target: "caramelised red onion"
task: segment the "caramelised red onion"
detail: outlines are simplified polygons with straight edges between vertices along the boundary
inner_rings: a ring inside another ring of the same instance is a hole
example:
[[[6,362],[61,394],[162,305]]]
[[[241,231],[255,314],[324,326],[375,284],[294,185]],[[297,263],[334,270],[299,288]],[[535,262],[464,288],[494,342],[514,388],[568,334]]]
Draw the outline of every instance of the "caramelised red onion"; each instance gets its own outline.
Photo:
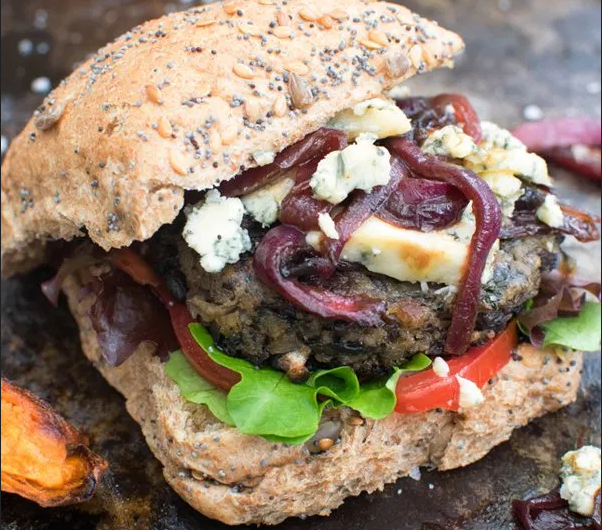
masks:
[[[598,182],[602,179],[602,153],[600,147],[595,147],[578,144],[570,147],[558,147],[548,150],[542,151],[540,154],[553,164]]]
[[[281,225],[272,229],[264,236],[256,250],[254,258],[254,267],[257,275],[265,284],[271,287],[293,304],[303,310],[322,317],[354,322],[367,326],[377,326],[383,324],[382,317],[386,309],[385,303],[366,297],[346,297],[327,290],[304,283],[297,279],[286,275],[286,271],[290,268],[292,260],[300,253],[311,251],[306,242],[304,233],[292,226]]]
[[[432,98],[410,98],[398,100],[397,104],[412,121],[414,139],[421,145],[432,132],[448,125],[457,125],[463,129],[465,133],[473,137],[477,144],[482,140],[482,132],[478,115],[466,97],[458,94],[442,94]]]
[[[592,216],[573,207],[561,203],[561,208],[564,215],[564,223],[561,231],[568,235],[572,235],[582,242],[587,242],[598,241],[601,237],[597,225],[600,225],[600,217]]]
[[[393,156],[391,163],[390,181],[387,185],[375,187],[370,193],[360,190],[354,191],[347,206],[335,219],[336,229],[339,235],[338,240],[327,238],[326,245],[329,256],[333,263],[337,262],[345,244],[354,232],[371,216],[382,209],[397,188],[407,175],[407,170],[404,163],[398,157]]]
[[[304,231],[319,230],[318,218],[321,213],[330,213],[334,207],[331,203],[315,198],[313,191],[310,185],[310,180],[317,168],[319,161],[320,160],[316,159],[300,167],[297,172],[296,179],[297,184],[286,197],[282,203],[279,218],[281,223],[295,226]]]
[[[445,162],[433,156],[424,153],[418,145],[408,137],[390,139],[387,144],[390,151],[401,157],[412,173],[424,178],[443,181],[455,187],[469,200],[473,201],[473,209],[476,220],[476,230],[471,241],[468,258],[455,303],[451,324],[446,341],[445,350],[448,355],[463,355],[471,342],[471,335],[475,327],[482,286],[481,281],[489,254],[500,234],[502,222],[502,212],[496,197],[487,183],[471,171],[456,165]]]
[[[561,118],[557,119],[522,124],[513,131],[514,135],[526,144],[529,149],[537,152],[553,163],[559,166],[596,181],[600,181],[602,177],[601,152],[600,147],[602,143],[602,126],[599,118]]]
[[[602,145],[602,126],[599,118],[561,118],[559,119],[525,123],[514,129],[511,133],[520,140],[532,151],[543,151],[559,147],[566,147],[576,145],[598,146]]]
[[[599,218],[580,211],[572,207],[561,204],[561,208],[564,214],[564,223],[560,229],[555,229],[541,222],[537,216],[537,210],[544,202],[549,191],[533,187],[528,187],[523,195],[516,203],[514,215],[505,223],[500,235],[502,239],[514,239],[531,236],[550,234],[559,231],[567,235],[573,236],[581,242],[590,242],[599,240],[600,235],[597,225],[601,223]]]
[[[220,191],[224,196],[237,197],[245,195],[257,190],[281,178],[287,170],[304,164],[316,158],[321,159],[331,152],[344,149],[348,144],[347,135],[342,131],[332,129],[322,128],[282,151],[271,164],[249,170],[229,181],[223,183],[220,187]]]
[[[559,488],[541,497],[528,500],[515,500],[512,505],[514,513],[524,530],[600,530],[600,515],[599,511],[600,493],[596,496],[597,511],[592,518],[583,517],[570,511],[568,502],[561,497]]]
[[[403,179],[390,197],[384,209],[377,214],[379,218],[399,227],[427,232],[444,229],[458,222],[468,204],[466,197],[456,188],[444,182],[415,178]]]

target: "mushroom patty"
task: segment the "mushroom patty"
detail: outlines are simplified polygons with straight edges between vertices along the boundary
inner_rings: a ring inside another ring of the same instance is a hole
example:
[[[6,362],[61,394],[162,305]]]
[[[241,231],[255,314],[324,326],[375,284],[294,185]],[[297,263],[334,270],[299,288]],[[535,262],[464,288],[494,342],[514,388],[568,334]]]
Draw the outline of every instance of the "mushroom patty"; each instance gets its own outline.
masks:
[[[351,366],[361,378],[370,379],[380,377],[416,354],[423,353],[433,356],[442,354],[456,289],[440,285],[420,285],[402,282],[357,267],[340,272],[328,280],[328,289],[343,295],[365,294],[384,301],[387,305],[387,323],[381,327],[365,327],[358,324],[327,319],[303,312],[264,285],[255,275],[252,255],[246,255],[237,264],[227,266],[220,274],[209,274],[200,266],[198,255],[184,244],[179,244],[179,262],[188,287],[187,300],[192,313],[210,329],[218,344],[228,355],[245,358],[257,365],[269,363],[286,372],[294,379],[302,379],[312,367]],[[542,236],[502,242],[495,264],[493,277],[483,288],[477,326],[472,338],[473,345],[485,341],[502,331],[528,300],[537,295],[542,274],[552,269],[560,256],[559,239],[554,236]]]

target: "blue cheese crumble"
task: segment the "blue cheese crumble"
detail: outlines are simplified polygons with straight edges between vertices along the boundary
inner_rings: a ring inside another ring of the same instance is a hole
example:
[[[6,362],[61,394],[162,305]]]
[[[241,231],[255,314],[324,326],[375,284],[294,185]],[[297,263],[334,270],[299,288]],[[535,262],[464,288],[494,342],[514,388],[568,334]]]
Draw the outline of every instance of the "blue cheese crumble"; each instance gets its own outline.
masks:
[[[351,141],[356,140],[361,134],[366,133],[374,134],[378,140],[407,133],[411,130],[411,123],[403,111],[392,101],[376,98],[361,103],[352,108],[338,114],[328,125],[329,127],[345,131]]]
[[[241,200],[237,198],[226,198],[221,196],[217,190],[212,190],[207,193],[204,201],[198,204],[189,211],[186,225],[183,232],[183,236],[188,245],[201,256],[200,263],[204,270],[210,273],[220,273],[226,265],[238,262],[242,254],[251,250],[252,244],[248,232],[240,226],[245,213],[245,209]]]
[[[336,228],[336,224],[332,218],[328,213],[321,213],[318,217],[319,226],[322,232],[330,239],[339,240],[340,236]]]
[[[545,198],[544,202],[538,209],[536,213],[539,220],[551,227],[556,228],[561,228],[564,224],[564,215],[559,203],[558,198],[552,194],[548,194]]]
[[[358,138],[356,143],[341,151],[336,151],[329,154],[319,163],[317,170],[311,179],[310,184],[316,198],[329,202],[336,205],[342,203],[352,191],[358,189],[371,192],[374,187],[388,184],[391,177],[391,156],[386,148],[374,145],[378,136],[371,134],[361,134]]]
[[[562,460],[563,464],[560,475],[563,482],[560,492],[561,497],[568,502],[571,510],[585,516],[592,516],[594,512],[595,497],[601,486],[601,448],[586,446],[578,450],[567,453]]]
[[[472,381],[457,375],[456,378],[460,386],[459,406],[463,409],[468,409],[473,408],[481,404],[485,401],[485,397],[477,385]]]
[[[247,212],[252,216],[254,220],[262,224],[264,228],[272,225],[277,221],[280,211],[282,203],[296,183],[291,178],[286,178],[274,184],[260,189],[243,197],[242,201]]]
[[[449,125],[432,133],[427,139],[423,145],[423,150],[426,154],[448,156],[459,159],[463,159],[477,152],[477,147],[471,136],[465,134],[460,127],[453,125]]]

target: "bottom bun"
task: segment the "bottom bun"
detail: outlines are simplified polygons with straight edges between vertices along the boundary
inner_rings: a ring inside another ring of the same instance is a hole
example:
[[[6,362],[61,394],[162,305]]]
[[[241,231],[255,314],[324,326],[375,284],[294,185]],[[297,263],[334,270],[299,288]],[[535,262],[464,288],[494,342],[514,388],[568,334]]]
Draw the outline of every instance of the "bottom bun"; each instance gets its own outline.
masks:
[[[348,497],[376,491],[423,466],[447,470],[466,466],[479,460],[497,445],[509,439],[514,429],[524,426],[533,419],[566,406],[576,400],[582,366],[582,354],[568,353],[560,357],[539,351],[529,345],[522,345],[513,359],[484,390],[485,402],[478,407],[458,413],[434,411],[415,415],[393,415],[381,421],[363,420],[346,408],[328,412],[326,420],[340,427],[340,442],[327,452],[311,455],[305,446],[289,446],[271,443],[257,436],[244,435],[214,418],[206,407],[188,403],[180,395],[178,388],[167,375],[150,345],[142,345],[134,355],[119,368],[110,367],[102,361],[96,335],[86,314],[87,304],[80,299],[80,284],[73,276],[64,284],[69,304],[79,326],[83,350],[112,386],[125,396],[127,410],[140,425],[152,452],[163,463],[165,479],[183,499],[204,515],[231,525],[246,524],[278,524],[288,517],[327,515]]]

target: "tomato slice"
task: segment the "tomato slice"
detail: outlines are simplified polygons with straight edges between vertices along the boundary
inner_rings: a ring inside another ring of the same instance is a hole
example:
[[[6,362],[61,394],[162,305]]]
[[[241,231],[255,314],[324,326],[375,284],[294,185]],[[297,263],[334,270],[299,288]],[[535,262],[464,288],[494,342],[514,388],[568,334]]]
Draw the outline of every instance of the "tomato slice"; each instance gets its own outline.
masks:
[[[182,350],[189,361],[200,375],[215,386],[225,391],[229,391],[233,386],[240,382],[241,378],[239,374],[214,362],[207,353],[195,340],[189,330],[189,325],[196,321],[192,316],[184,303],[176,302],[161,279],[150,266],[137,253],[130,249],[117,249],[110,252],[110,260],[113,265],[127,274],[135,281],[141,285],[150,286],[165,305],[169,312],[174,332]]]
[[[460,407],[460,386],[457,376],[473,381],[479,388],[483,388],[510,360],[512,352],[518,344],[518,333],[516,321],[512,323],[502,334],[492,341],[480,347],[471,349],[467,354],[451,359],[448,363],[451,371],[447,377],[439,377],[432,369],[401,379],[398,383],[396,390],[397,399],[396,412],[402,414],[421,413],[440,408],[445,410],[458,411]]]

